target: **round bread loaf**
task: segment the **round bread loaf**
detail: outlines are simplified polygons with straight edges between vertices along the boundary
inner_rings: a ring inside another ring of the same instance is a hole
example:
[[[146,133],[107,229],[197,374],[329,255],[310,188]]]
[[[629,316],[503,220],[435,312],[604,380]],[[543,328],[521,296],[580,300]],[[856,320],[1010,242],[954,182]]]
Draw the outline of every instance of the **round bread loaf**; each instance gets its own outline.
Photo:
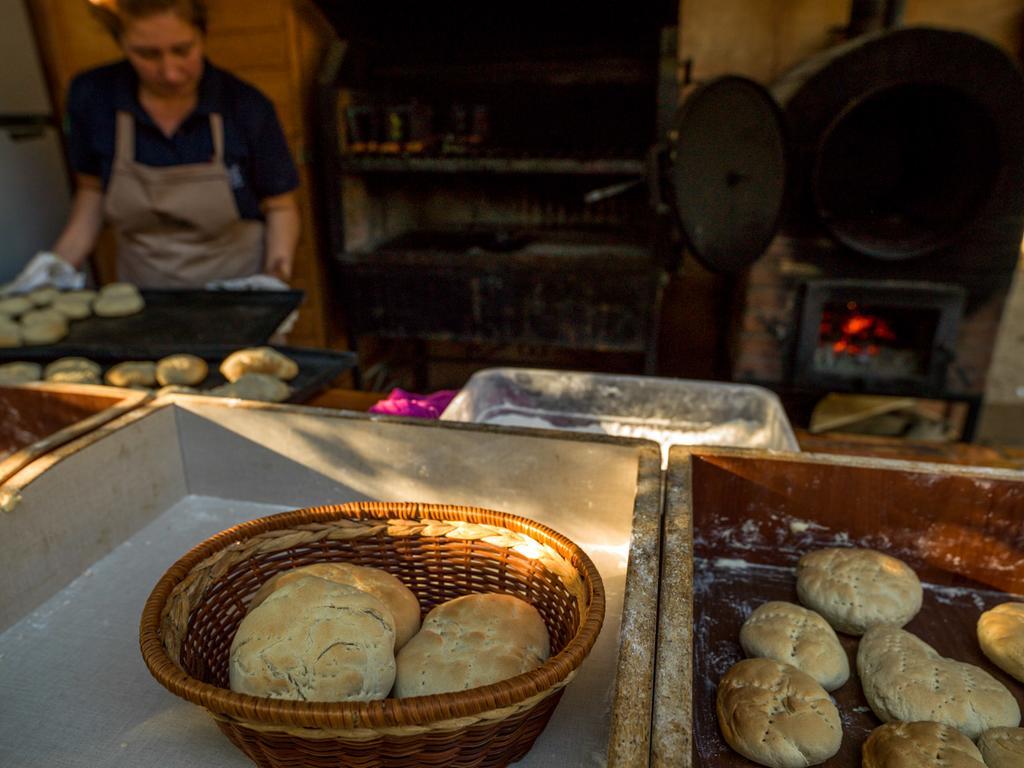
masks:
[[[60,313],[70,320],[79,320],[87,318],[92,315],[91,301],[73,297],[69,295],[61,295],[55,299],[52,305],[52,309]]]
[[[159,396],[174,394],[202,394],[200,391],[192,387],[181,385],[167,385],[157,390],[156,395]]]
[[[878,625],[869,629],[860,640],[857,658],[857,669],[865,696],[874,713],[884,722],[912,722],[928,720],[951,725],[973,740],[993,726],[1019,726],[1021,715],[1018,704],[1012,693],[996,679],[979,667],[940,656],[932,647],[912,634],[892,625]]]
[[[394,641],[395,629],[393,617],[385,605],[375,597],[356,588],[313,577],[305,577],[282,586],[242,619],[230,648],[229,680],[231,690],[256,696],[307,701],[368,701],[386,698],[395,679]]]
[[[977,745],[985,764],[988,768],[1021,768],[1024,764],[1024,728],[1016,728],[998,727],[986,731],[979,737]]]
[[[291,390],[289,386],[275,377],[267,374],[255,373],[247,373],[236,381],[211,389],[208,394],[220,397],[227,397],[268,402],[282,402],[290,396]]]
[[[80,357],[64,357],[47,364],[44,373],[44,379],[51,382],[96,384],[100,383],[101,368],[98,364],[86,358]]]
[[[530,604],[514,596],[501,594],[470,594],[440,604],[428,613],[419,632],[398,652],[397,673],[393,695],[398,698],[429,695],[464,690],[493,683],[525,673],[541,666],[550,654],[548,631],[538,611]]]
[[[114,282],[101,286],[97,297],[128,297],[141,295],[138,288],[133,284],[125,282]]]
[[[21,326],[16,322],[10,320],[0,314],[0,348],[12,348],[21,346],[23,341],[23,335]]]
[[[97,291],[89,289],[80,289],[82,290],[69,291],[61,294],[61,298],[71,301],[83,301],[90,304],[94,301],[98,294]]]
[[[23,296],[15,296],[4,299],[0,299],[0,315],[4,315],[11,318],[18,317],[34,308],[34,304],[27,298]]]
[[[195,386],[204,380],[208,373],[208,365],[202,358],[189,354],[182,353],[166,357],[157,362],[156,369],[156,379],[162,385],[176,385]]]
[[[110,385],[120,387],[139,387],[148,388],[156,385],[155,363],[150,361],[125,361],[115,365],[106,372],[104,379]]]
[[[400,649],[418,631],[420,624],[420,606],[414,594],[396,577],[384,570],[345,563],[318,563],[279,573],[266,582],[255,594],[249,604],[250,612],[262,603],[272,592],[297,579],[312,576],[355,587],[380,599],[392,613],[396,627],[395,650]]]
[[[917,575],[902,561],[875,550],[852,548],[829,548],[806,553],[797,564],[797,592],[801,603],[822,615],[836,630],[853,635],[862,635],[867,628],[877,624],[904,625],[918,613],[922,605],[923,591]]]
[[[39,363],[18,361],[0,365],[0,384],[5,385],[16,385],[35,381],[39,381],[42,377],[42,367]]]
[[[235,382],[246,374],[257,373],[270,375],[286,382],[296,377],[299,370],[298,366],[294,361],[271,347],[259,347],[238,350],[230,354],[220,365],[220,372],[230,382]]]
[[[21,326],[27,326],[37,324],[43,324],[53,322],[58,322],[66,324],[66,317],[58,311],[48,308],[44,309],[35,309],[25,313],[20,318]]]
[[[801,768],[822,763],[839,752],[842,740],[842,728],[839,713],[826,691],[812,678],[794,667],[771,659],[744,659],[729,669],[718,685],[716,707],[720,728],[728,745],[750,760],[770,768]]]
[[[22,340],[25,345],[44,345],[56,343],[65,337],[68,332],[68,323],[66,318],[59,313],[51,310],[37,310],[29,312],[22,316],[21,329]]]
[[[1001,604],[982,614],[977,623],[977,635],[982,651],[996,665],[1019,681],[1024,682],[1024,603],[1009,602]]]
[[[46,307],[53,303],[60,293],[56,288],[50,287],[43,287],[30,292],[26,297],[35,307]]]
[[[985,768],[981,753],[968,738],[951,726],[935,722],[922,721],[907,723],[889,723],[874,729],[862,747],[862,768]]]
[[[104,289],[93,303],[92,308],[95,314],[99,317],[109,318],[129,316],[141,312],[145,306],[144,298],[139,294],[123,293],[108,294]]]
[[[840,687],[849,679],[849,664],[847,656],[831,626],[819,614],[792,603],[775,601],[760,605],[743,624],[740,631],[740,642],[747,656],[768,658],[791,665],[812,677],[829,692]]]
[[[87,358],[81,357],[71,356],[61,358],[51,362],[45,367],[44,378],[48,379],[52,376],[65,371],[74,371],[87,370],[98,378],[102,368],[95,362]]]

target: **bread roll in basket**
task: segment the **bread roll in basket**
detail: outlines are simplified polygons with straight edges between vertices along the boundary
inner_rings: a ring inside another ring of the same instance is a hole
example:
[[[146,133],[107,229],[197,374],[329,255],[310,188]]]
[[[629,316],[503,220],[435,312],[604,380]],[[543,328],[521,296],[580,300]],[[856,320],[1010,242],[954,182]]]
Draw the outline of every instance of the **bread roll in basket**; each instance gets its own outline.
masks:
[[[296,766],[503,766],[522,758],[544,728],[567,685],[595,642],[603,622],[605,603],[602,581],[590,558],[569,539],[530,519],[478,508],[408,503],[354,503],[305,509],[262,518],[230,528],[204,541],[175,563],[158,582],[145,605],[140,626],[141,652],[153,676],[173,693],[207,709],[228,738],[258,765],[273,768]],[[416,594],[424,613],[441,603],[466,594],[493,592],[512,594],[532,604],[542,616],[550,636],[551,657],[538,669],[494,684],[453,693],[380,701],[327,703],[258,698],[228,689],[228,657],[232,639],[254,593],[275,574],[299,566],[333,561],[380,568],[395,575]]]

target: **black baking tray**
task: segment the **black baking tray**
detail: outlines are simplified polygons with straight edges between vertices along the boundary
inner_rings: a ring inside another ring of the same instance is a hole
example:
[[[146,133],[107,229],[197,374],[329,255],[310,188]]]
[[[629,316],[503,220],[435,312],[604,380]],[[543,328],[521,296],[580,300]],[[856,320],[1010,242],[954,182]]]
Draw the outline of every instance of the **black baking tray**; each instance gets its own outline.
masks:
[[[25,352],[38,349],[55,352],[55,358],[70,355],[94,356],[105,355],[125,359],[154,359],[185,350],[202,357],[205,350],[217,354],[227,348],[235,349],[265,344],[284,319],[299,306],[304,295],[302,291],[259,291],[157,290],[141,290],[146,303],[142,312],[131,316],[116,318],[91,317],[70,322],[68,335],[58,343],[41,347],[0,348],[0,360],[27,359]]]
[[[340,375],[354,368],[358,362],[355,352],[269,345],[296,362],[300,373],[288,383],[293,391],[287,402],[304,403],[328,387]],[[101,350],[92,352],[84,348],[57,349],[58,345],[17,348],[9,351],[21,352],[15,359],[39,363],[43,365],[66,356],[79,356],[88,358],[100,365],[104,373],[115,364],[130,360],[158,360],[165,354],[147,354],[128,356]],[[246,345],[219,348],[209,347],[203,349],[189,348],[179,343],[169,354],[186,353],[193,354],[205,360],[210,368],[206,379],[194,388],[202,391],[227,383],[218,370],[221,361],[232,352]]]

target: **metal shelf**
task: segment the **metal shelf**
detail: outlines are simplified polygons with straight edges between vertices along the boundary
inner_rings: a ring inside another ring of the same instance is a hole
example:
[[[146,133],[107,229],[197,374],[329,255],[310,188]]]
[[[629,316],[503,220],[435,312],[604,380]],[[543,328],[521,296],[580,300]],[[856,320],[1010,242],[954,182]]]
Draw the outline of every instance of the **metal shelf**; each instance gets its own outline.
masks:
[[[595,159],[561,158],[459,157],[379,156],[344,156],[339,160],[340,172],[350,174],[379,173],[423,173],[546,174],[642,176],[645,172],[645,161],[632,158],[605,158]]]

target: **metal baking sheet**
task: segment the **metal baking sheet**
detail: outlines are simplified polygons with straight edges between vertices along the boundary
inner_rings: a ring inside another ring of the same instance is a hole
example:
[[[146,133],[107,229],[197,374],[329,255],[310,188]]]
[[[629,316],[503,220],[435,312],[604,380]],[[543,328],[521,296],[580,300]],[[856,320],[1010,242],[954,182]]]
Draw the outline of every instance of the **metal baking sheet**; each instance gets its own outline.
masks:
[[[751,763],[729,748],[719,731],[715,705],[717,684],[726,671],[744,656],[738,640],[739,628],[755,607],[770,600],[797,601],[794,566],[805,552],[824,547],[864,546],[880,550],[905,560],[918,574],[924,586],[924,608],[905,628],[933,646],[940,654],[983,667],[1013,692],[1024,710],[1024,687],[984,658],[976,641],[976,621],[983,611],[1024,593],[1024,473],[849,457],[783,456],[734,451],[686,454],[673,452],[666,480],[665,530],[651,766],[746,768]],[[828,768],[852,768],[861,764],[861,746],[871,731],[881,724],[869,708],[855,673],[857,638],[839,634],[851,665],[851,680],[833,693],[845,730],[840,752],[822,765]]]
[[[300,291],[234,291],[170,290],[141,290],[146,303],[142,313],[120,318],[91,317],[70,322],[68,335],[56,344],[34,347],[0,349],[0,359],[24,359],[24,354],[30,350],[52,351],[54,356],[106,354],[124,359],[146,359],[182,351],[218,350],[264,344],[284,319],[301,304],[304,293]]]
[[[138,623],[145,597],[169,565],[200,540],[235,523],[283,509],[369,499],[472,504],[536,518],[573,539],[592,557],[604,579],[608,610],[597,642],[523,766],[646,766],[649,745],[661,491],[658,449],[647,442],[407,420],[298,407],[237,403],[199,397],[169,397],[140,408],[48,457],[45,471],[24,470],[5,487],[19,496],[16,508],[2,519],[6,535],[0,538],[0,620],[0,690],[0,765],[18,768],[33,766],[247,766],[249,761],[226,741],[203,710],[170,694],[151,678],[138,652]]]
[[[777,396],[764,388],[748,385],[664,378],[531,369],[495,368],[475,373],[440,417],[445,420],[600,433],[654,440],[662,446],[664,464],[671,445],[733,446],[795,452],[800,451],[794,433]]]
[[[357,363],[357,356],[355,352],[270,345],[296,362],[299,367],[299,374],[288,383],[292,390],[287,402],[300,404],[309,400],[331,385],[338,376],[354,368]],[[220,363],[232,352],[241,347],[210,348],[191,349],[179,344],[174,353],[187,352],[198,356],[205,360],[209,367],[208,376],[195,387],[203,392],[226,382],[218,370]],[[129,360],[158,360],[164,354],[151,354],[134,357],[127,357],[109,350],[75,350],[69,353],[88,358],[100,365],[103,373],[116,364]],[[55,347],[24,347],[14,359],[41,363],[45,365],[69,354],[68,350],[59,350]]]

